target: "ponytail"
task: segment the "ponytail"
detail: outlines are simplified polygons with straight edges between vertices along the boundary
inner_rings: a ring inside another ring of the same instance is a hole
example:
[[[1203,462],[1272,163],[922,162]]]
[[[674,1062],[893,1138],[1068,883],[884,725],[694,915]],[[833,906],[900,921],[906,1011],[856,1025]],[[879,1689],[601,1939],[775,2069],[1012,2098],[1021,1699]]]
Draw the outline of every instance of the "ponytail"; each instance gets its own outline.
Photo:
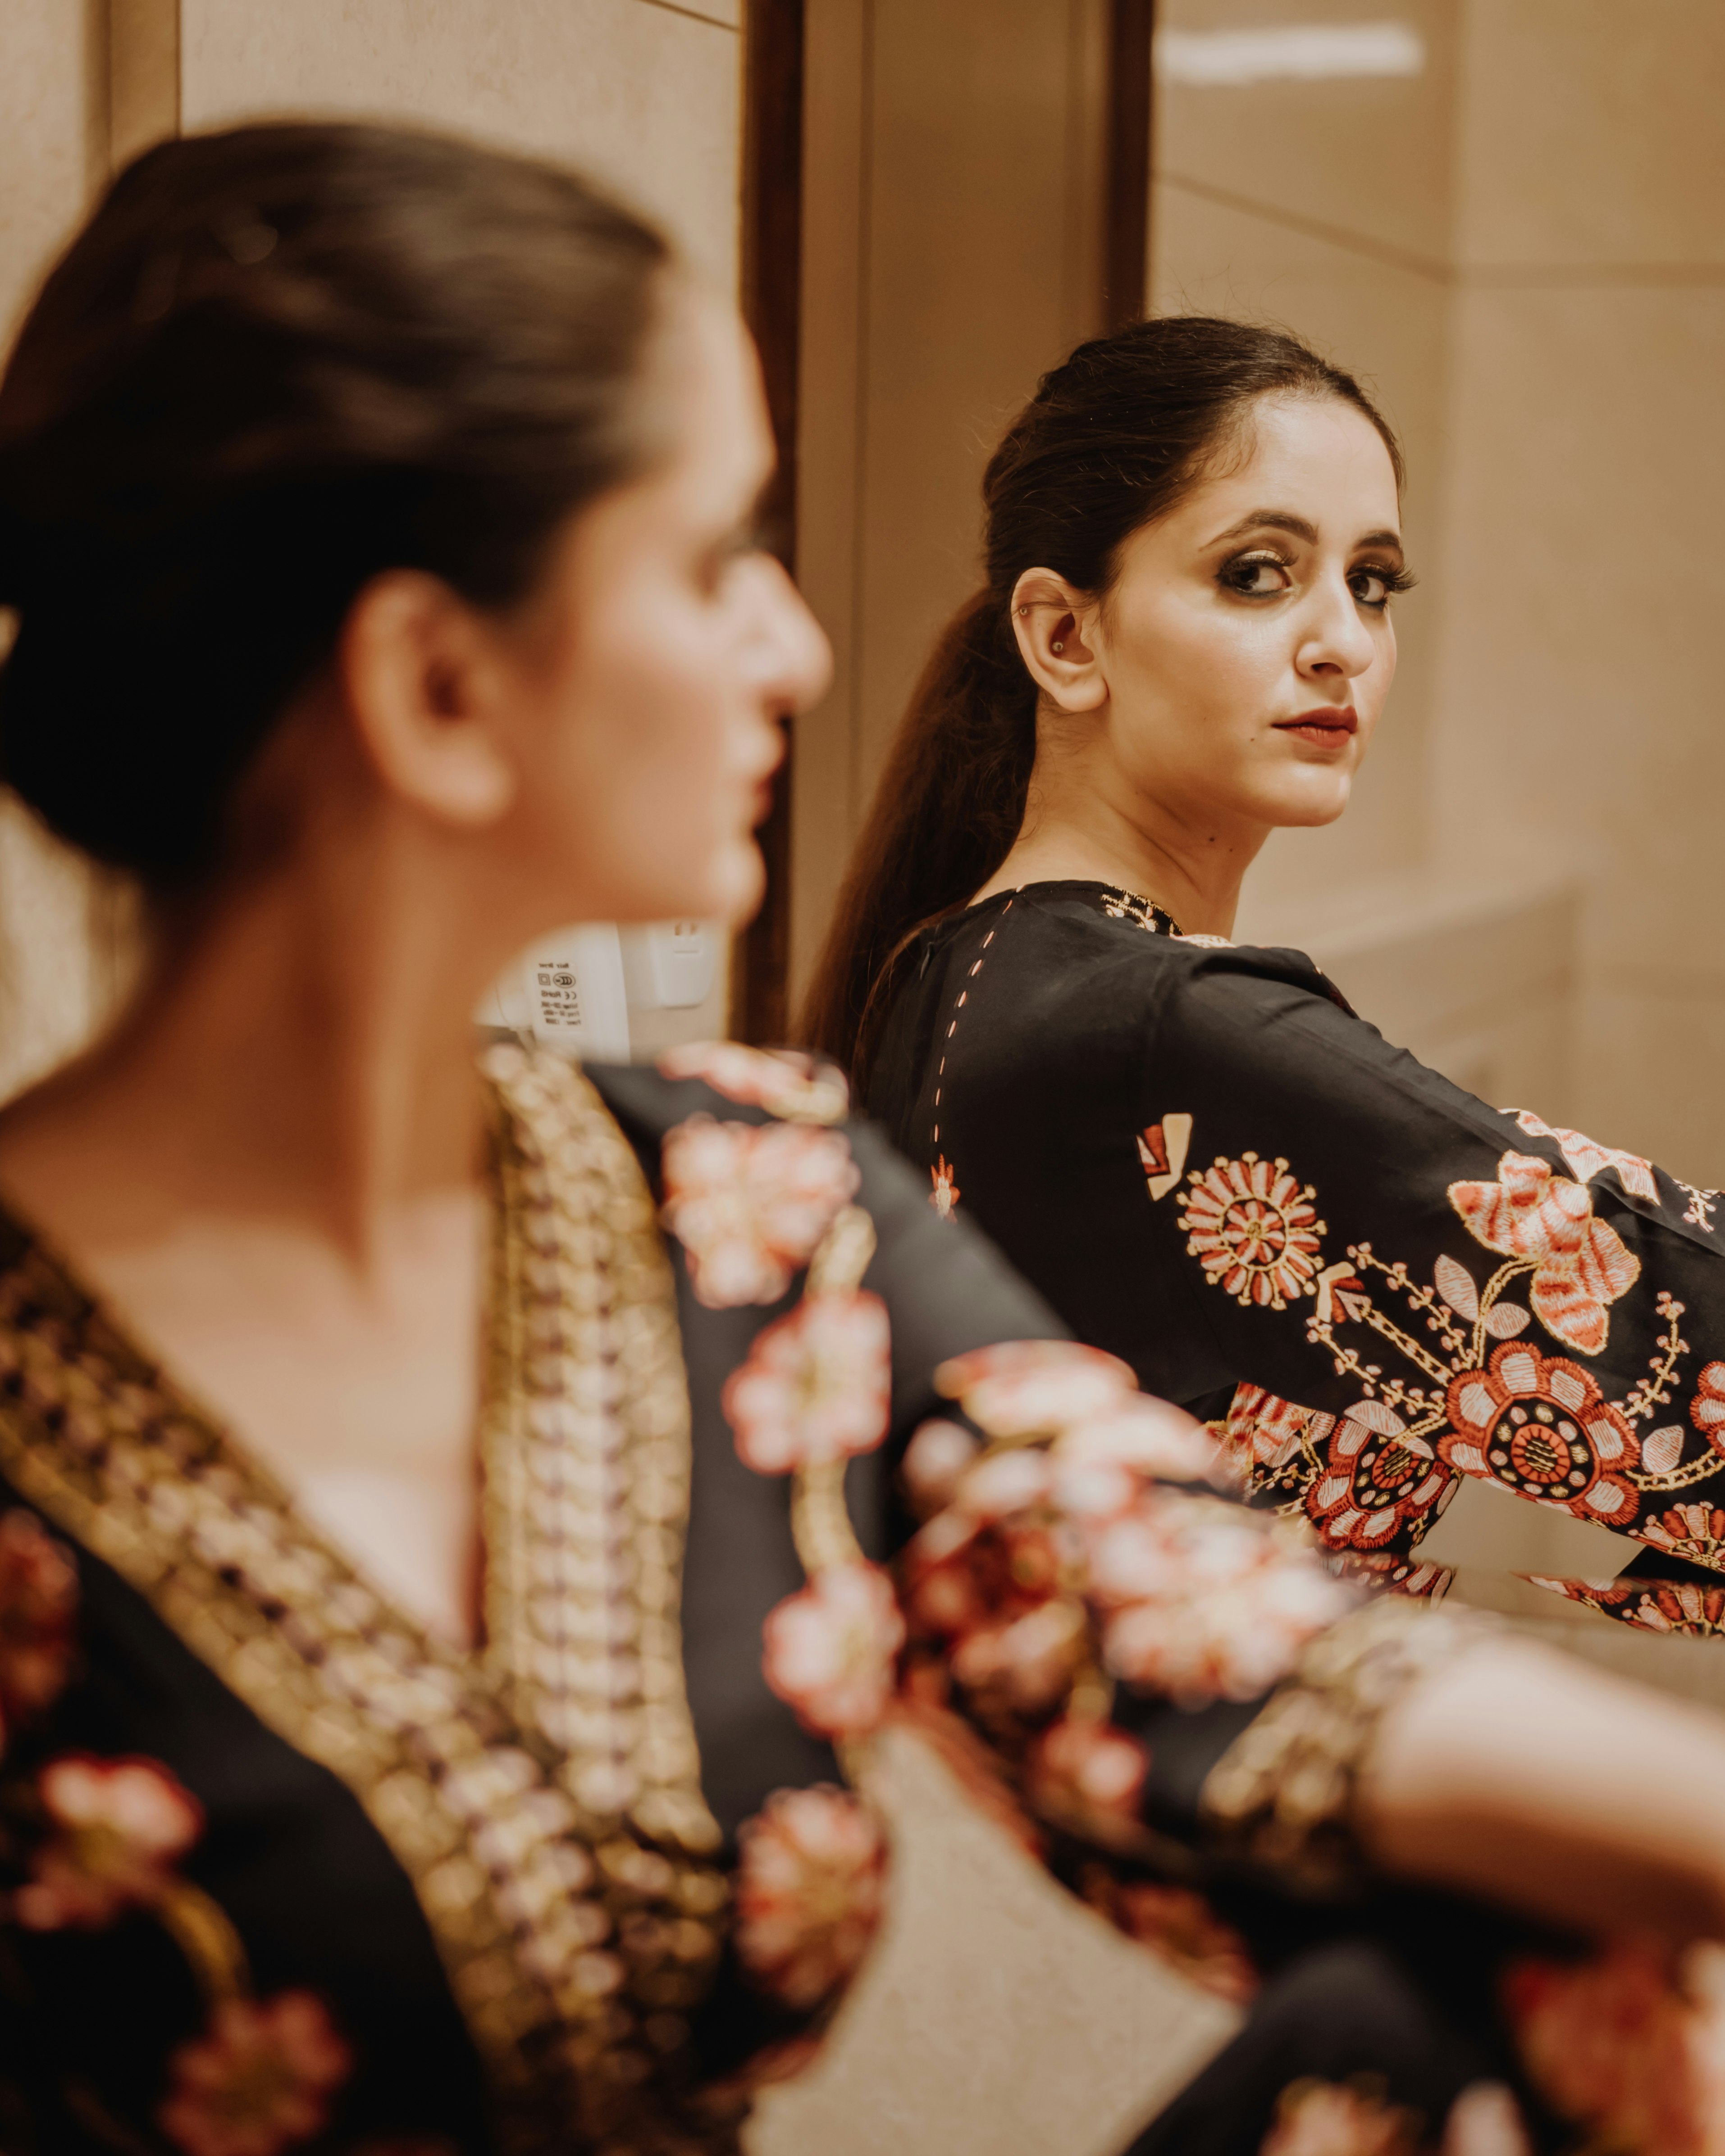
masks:
[[[1393,432],[1355,380],[1281,331],[1204,316],[1146,321],[1082,345],[1044,378],[991,459],[983,479],[986,583],[942,632],[893,741],[802,1014],[801,1038],[865,1081],[874,1042],[890,1005],[901,960],[922,927],[968,904],[1010,852],[1022,826],[1036,748],[1037,690],[1019,655],[1010,619],[1011,595],[1024,570],[1043,567],[1098,598],[1111,588],[1125,540],[1172,509],[1241,432],[1251,400],[1267,394],[1336,398],[1355,406],[1379,431],[1400,483],[1403,461]]]
[[[964,604],[940,635],[890,747],[873,803],[845,880],[800,1030],[808,1045],[859,1070],[889,998],[898,959],[922,927],[966,903],[1008,854],[1020,829],[1035,749],[1035,691],[1017,653],[1005,602],[985,587]]]

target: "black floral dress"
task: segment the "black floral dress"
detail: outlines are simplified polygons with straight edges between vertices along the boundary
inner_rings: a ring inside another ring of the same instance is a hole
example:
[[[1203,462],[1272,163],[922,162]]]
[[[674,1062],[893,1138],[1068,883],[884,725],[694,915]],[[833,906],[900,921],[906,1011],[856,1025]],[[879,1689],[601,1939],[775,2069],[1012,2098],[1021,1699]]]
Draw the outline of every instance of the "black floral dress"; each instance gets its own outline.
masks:
[[[1447,1575],[1419,1559],[1419,1543],[1467,1476],[1574,1516],[1622,1538],[1615,1578],[1541,1578],[1539,1585],[1651,1630],[1717,1635],[1725,1620],[1725,1199],[1524,1109],[1489,1107],[1384,1041],[1302,954],[1186,937],[1150,901],[1099,884],[1060,881],[1000,895],[930,927],[906,956],[867,1082],[867,1105],[927,1179],[932,1210],[981,1224],[1081,1337],[1124,1358],[1145,1387],[1210,1420],[1264,1502],[1304,1515],[1323,1542],[1410,1593],[1440,1593]]]
[[[978,1236],[938,1217],[880,1138],[844,1118],[843,1085],[815,1065],[722,1047],[593,1076],[509,1047],[490,1055],[497,1220],[482,1420],[485,1638],[470,1655],[440,1645],[367,1578],[23,1224],[0,1224],[0,2148],[23,2155],[275,2156],[295,2148],[384,2156],[513,2150],[672,2156],[733,2149],[754,2088],[808,2058],[870,1944],[889,1853],[866,1791],[870,1743],[888,1721],[907,1721],[1098,1912],[1199,1982],[1253,2005],[1243,2035],[1150,2129],[1144,2146],[1248,2156],[1317,2100],[1363,2120],[1361,2148],[1414,2148],[1470,2080],[1518,2074],[1499,1978],[1513,1960],[1547,2024],[1576,1997],[1564,1965],[1481,1911],[1390,1894],[1359,1861],[1348,1835],[1348,1791],[1378,1703],[1466,1635],[1414,1604],[1366,1609],[1277,1522],[1219,1496],[1214,1446],[1060,1327]]]

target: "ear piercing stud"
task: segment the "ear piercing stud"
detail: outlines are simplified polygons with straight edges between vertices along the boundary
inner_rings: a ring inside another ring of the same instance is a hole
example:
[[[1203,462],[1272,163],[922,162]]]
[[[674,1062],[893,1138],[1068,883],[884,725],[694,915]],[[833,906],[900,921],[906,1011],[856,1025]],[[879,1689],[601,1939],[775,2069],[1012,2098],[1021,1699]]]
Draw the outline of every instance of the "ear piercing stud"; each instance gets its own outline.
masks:
[[[1061,654],[1064,650],[1064,643],[1057,640],[1052,643],[1050,648],[1055,654]]]

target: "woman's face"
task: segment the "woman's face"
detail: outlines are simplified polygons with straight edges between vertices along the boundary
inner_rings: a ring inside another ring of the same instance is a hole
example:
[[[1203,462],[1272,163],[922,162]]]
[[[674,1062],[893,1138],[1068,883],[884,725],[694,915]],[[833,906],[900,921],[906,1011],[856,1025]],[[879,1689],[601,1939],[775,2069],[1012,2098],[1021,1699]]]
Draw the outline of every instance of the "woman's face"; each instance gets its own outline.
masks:
[[[1168,513],[1126,542],[1117,584],[1101,607],[1080,613],[1073,660],[1091,656],[1102,688],[1091,714],[1106,732],[1108,767],[1122,787],[1196,831],[1327,824],[1342,813],[1394,676],[1396,644],[1388,602],[1405,583],[1394,474],[1383,438],[1361,413],[1342,401],[1266,396],[1251,413],[1243,457],[1228,460]]]
[[[732,311],[686,290],[673,295],[648,394],[672,444],[669,457],[646,477],[603,499],[573,523],[515,629],[511,692],[528,782],[517,791],[506,839],[547,874],[546,920],[747,919],[759,902],[764,870],[752,832],[769,806],[769,780],[783,754],[782,721],[821,695],[829,675],[825,639],[778,563],[760,551],[752,531],[756,501],[772,467],[772,445],[753,351]]]

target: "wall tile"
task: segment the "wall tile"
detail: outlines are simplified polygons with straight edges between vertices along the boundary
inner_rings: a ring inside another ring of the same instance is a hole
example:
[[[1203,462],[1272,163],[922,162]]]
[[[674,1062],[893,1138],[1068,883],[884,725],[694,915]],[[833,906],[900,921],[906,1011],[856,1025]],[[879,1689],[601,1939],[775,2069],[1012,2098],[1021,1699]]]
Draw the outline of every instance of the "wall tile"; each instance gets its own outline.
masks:
[[[639,0],[513,0],[506,8],[476,8],[465,0],[297,0],[289,8],[256,0],[184,0],[182,110],[188,130],[283,110],[403,117],[466,131],[588,167],[660,217],[724,289],[734,289],[737,271],[740,38],[717,22]]]
[[[1725,990],[1719,957],[1718,801],[1725,795],[1725,708],[1716,645],[1725,598],[1725,563],[1712,526],[1725,479],[1725,425],[1718,396],[1725,367],[1725,290],[1468,291],[1457,300],[1440,680],[1442,714],[1432,769],[1434,821],[1443,856],[1460,878],[1493,875],[1541,849],[1565,863],[1583,885],[1584,942],[1594,966],[1695,969],[1692,992],[1718,1002]]]
[[[1329,28],[1394,20],[1414,32],[1425,49],[1425,67],[1414,76],[1199,85],[1161,77],[1153,144],[1159,172],[1194,177],[1276,211],[1347,230],[1390,249],[1440,263],[1448,257],[1454,57],[1461,0],[1325,0],[1322,7],[1292,11],[1281,0],[1165,0],[1158,9],[1158,28],[1176,33],[1288,28],[1290,18],[1309,14]]]
[[[1464,264],[1725,264],[1725,9],[1708,0],[1466,0],[1461,59],[1457,253]]]

